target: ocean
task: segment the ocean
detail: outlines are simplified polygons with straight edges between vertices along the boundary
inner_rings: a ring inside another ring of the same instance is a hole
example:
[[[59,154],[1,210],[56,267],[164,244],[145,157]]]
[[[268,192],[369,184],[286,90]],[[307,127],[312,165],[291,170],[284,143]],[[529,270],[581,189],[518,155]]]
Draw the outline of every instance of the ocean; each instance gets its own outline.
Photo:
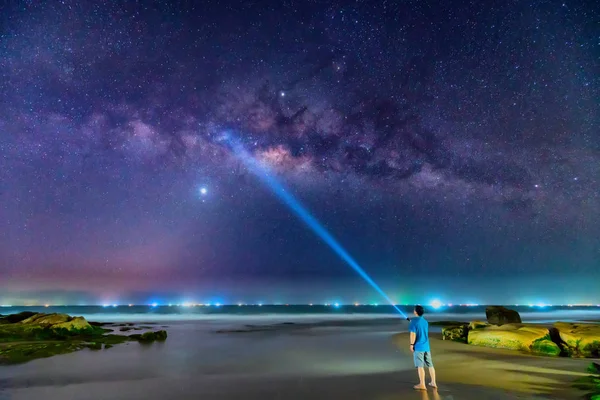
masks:
[[[368,319],[404,319],[392,306],[380,305],[376,306],[372,305],[311,305],[220,305],[203,306],[153,305],[113,305],[108,306],[0,306],[0,314],[10,314],[25,311],[48,313],[64,313],[76,316],[82,316],[91,321],[106,322],[129,321],[133,322],[148,321],[208,321],[229,320],[233,322],[237,320],[269,321],[301,321],[310,322],[323,320]],[[513,306],[506,306],[518,311],[524,322],[540,322],[600,320],[600,306]],[[426,308],[426,316],[431,321],[454,320],[485,320],[485,304],[476,306],[451,306],[436,308]],[[397,306],[405,315],[412,316],[412,306]]]

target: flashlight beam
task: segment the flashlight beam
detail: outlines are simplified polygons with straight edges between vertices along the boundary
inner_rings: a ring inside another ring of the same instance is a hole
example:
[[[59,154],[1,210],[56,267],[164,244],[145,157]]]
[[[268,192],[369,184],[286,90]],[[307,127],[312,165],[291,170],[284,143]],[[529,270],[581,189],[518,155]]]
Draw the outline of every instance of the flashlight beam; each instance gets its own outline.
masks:
[[[304,222],[337,254],[352,268],[393,307],[401,315],[408,320],[408,318],[394,303],[387,295],[360,266],[351,256],[323,226],[319,222],[274,176],[243,148],[242,144],[236,143],[231,143],[236,154],[253,173],[267,185],[280,200],[290,207],[299,218]]]

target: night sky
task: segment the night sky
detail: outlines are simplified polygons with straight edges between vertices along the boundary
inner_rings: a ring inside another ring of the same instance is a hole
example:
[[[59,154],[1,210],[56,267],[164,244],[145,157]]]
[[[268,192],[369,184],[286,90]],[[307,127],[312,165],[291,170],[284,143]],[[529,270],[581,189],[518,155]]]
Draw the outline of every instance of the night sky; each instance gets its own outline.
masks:
[[[466,1],[297,2],[283,1],[169,3],[159,2],[30,1],[1,3],[0,18],[0,304],[175,301],[272,302],[378,301],[382,299],[253,174],[223,139],[225,133],[236,140],[295,195],[392,297],[399,302],[428,302],[435,298],[445,302],[600,302],[600,49],[600,7],[596,1]]]

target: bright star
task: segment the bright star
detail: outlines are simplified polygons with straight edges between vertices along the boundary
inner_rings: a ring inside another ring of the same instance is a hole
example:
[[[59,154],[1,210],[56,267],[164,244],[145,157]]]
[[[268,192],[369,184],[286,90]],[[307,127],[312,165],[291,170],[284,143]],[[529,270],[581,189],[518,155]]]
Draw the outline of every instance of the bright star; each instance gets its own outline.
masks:
[[[208,192],[206,187],[201,187],[200,190],[200,194],[202,195],[206,195],[207,193]]]

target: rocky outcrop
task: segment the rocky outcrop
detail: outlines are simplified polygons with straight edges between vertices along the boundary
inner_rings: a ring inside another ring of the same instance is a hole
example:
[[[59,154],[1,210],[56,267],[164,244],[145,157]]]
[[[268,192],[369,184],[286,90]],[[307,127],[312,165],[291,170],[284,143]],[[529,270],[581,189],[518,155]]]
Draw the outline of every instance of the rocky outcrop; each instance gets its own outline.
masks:
[[[1,318],[0,319],[0,324],[10,324],[20,322],[36,314],[37,313],[25,311],[20,313],[8,315]]]
[[[523,323],[518,312],[507,308],[502,306],[491,306],[486,308],[486,314],[487,322],[490,324],[499,326],[507,324],[518,324]]]
[[[111,330],[102,328],[96,324],[92,325],[84,317],[72,317],[66,314],[21,313],[0,318],[0,364],[12,364],[26,362],[34,359],[69,353],[87,348],[96,350],[107,349],[117,344],[135,340],[146,343],[158,340],[166,340],[167,332],[163,330],[136,335],[127,336],[123,335],[105,334]]]
[[[145,343],[156,341],[163,341],[167,339],[167,332],[163,330],[159,330],[159,331],[150,332],[146,332],[142,334],[138,334],[130,335],[129,337],[137,340],[141,342],[147,342]]]
[[[518,350],[529,352],[534,352],[534,347],[539,350],[551,345],[546,342],[541,346],[539,342],[545,341],[551,342],[547,328],[520,324],[505,324],[501,326],[490,326],[483,328],[471,330],[468,334],[468,344],[480,346],[498,348]]]
[[[19,324],[26,325],[36,325],[44,328],[57,329],[65,329],[69,331],[77,331],[93,329],[84,317],[72,317],[66,314],[45,314],[39,313],[19,322]]]
[[[539,355],[552,356],[562,356],[600,358],[600,325],[576,323],[566,323],[560,322],[549,328],[540,325],[515,323],[496,325],[480,321],[473,321],[468,324],[463,323],[442,327],[442,340],[451,340],[478,346],[517,350]]]
[[[471,330],[479,329],[488,327],[490,324],[486,322],[480,321],[471,321],[468,326],[468,329]]]
[[[68,314],[59,314],[55,313],[49,314],[37,313],[30,317],[21,321],[20,324],[32,324],[39,325],[45,327],[49,327],[54,325],[63,323],[68,322],[71,318]]]
[[[577,357],[587,357],[600,358],[600,325],[573,323],[558,322],[553,326],[557,329],[561,339],[570,355]]]
[[[443,340],[448,340],[460,342],[467,343],[468,332],[469,326],[468,324],[460,324],[462,325],[449,326],[442,328],[442,336]]]

